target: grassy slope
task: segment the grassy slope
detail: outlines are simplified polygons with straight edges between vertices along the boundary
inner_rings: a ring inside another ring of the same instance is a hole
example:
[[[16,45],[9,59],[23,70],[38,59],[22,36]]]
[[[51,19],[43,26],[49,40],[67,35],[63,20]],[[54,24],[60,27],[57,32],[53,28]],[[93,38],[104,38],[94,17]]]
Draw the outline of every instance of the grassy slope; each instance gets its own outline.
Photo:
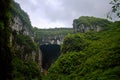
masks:
[[[69,35],[65,38],[64,43],[62,49],[63,54],[59,57],[59,58],[51,67],[48,72],[48,76],[44,79],[49,80],[58,80],[56,79],[63,80],[118,80],[120,79],[119,75],[120,76],[120,38],[120,22],[117,22],[112,25],[108,26],[111,27],[107,30],[96,33],[92,32],[85,33],[81,34],[77,34]]]

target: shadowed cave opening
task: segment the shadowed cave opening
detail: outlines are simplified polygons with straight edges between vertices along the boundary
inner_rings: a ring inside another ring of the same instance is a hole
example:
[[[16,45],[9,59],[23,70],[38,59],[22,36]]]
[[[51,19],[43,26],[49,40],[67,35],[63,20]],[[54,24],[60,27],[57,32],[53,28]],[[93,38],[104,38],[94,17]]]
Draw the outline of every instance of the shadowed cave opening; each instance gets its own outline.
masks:
[[[54,63],[56,59],[60,56],[60,45],[54,44],[50,44],[46,45],[41,45],[40,48],[42,52],[42,65],[43,69],[48,70],[48,69],[52,63]]]

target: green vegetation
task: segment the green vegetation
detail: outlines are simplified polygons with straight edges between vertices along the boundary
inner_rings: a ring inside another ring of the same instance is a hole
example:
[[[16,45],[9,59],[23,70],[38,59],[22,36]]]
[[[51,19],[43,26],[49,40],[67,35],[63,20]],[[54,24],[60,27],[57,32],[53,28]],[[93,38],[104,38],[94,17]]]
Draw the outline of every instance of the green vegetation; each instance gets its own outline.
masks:
[[[40,66],[36,65],[38,64],[32,61],[28,61],[26,62],[16,57],[15,57],[12,62],[13,62],[13,67],[14,65],[13,69],[14,67],[13,73],[14,79],[12,80],[41,80],[40,68],[38,67]]]
[[[111,0],[110,4],[112,5],[112,10],[108,13],[107,17],[111,19],[114,19],[116,15],[117,18],[120,18],[120,0]]]
[[[50,67],[48,71],[48,75],[45,78],[45,80],[119,80],[120,78],[120,57],[120,35],[119,37],[120,31],[120,22],[116,22],[111,25],[109,25],[109,29],[99,32],[92,32],[92,31],[85,33],[68,35],[65,39],[62,46],[62,54],[54,64]]]
[[[85,45],[85,41],[81,39],[83,38],[81,38],[82,36],[77,34],[73,35],[69,34],[65,37],[64,42],[62,46],[62,53],[66,53],[71,51],[75,51],[78,52],[83,49]],[[78,45],[78,43],[79,43],[79,44]],[[71,45],[72,45],[72,46],[71,47]]]
[[[9,41],[10,37],[10,24],[9,26],[10,15],[9,11],[11,3],[11,0],[0,0],[0,80],[12,80],[12,63],[11,65],[13,50],[12,52],[12,48],[10,44],[10,39]]]
[[[21,20],[24,26],[25,25],[26,25],[28,29],[32,32],[32,28],[30,20],[28,14],[22,10],[19,4],[14,1],[12,1],[12,3],[11,7],[10,12],[12,16],[10,17],[15,18],[13,17],[18,16]]]
[[[75,22],[76,23],[78,27],[83,24],[84,26],[88,26],[91,27],[91,25],[94,26],[107,27],[107,25],[111,23],[111,22],[106,19],[99,18],[87,16],[82,16],[77,19],[74,19],[73,22],[73,27]]]
[[[20,18],[22,22],[23,26],[22,27],[26,26],[29,32],[29,35],[23,35],[22,32],[18,34],[17,35],[16,31],[13,31],[12,34],[12,46],[14,50],[14,54],[12,62],[13,68],[13,80],[41,80],[40,67],[39,65],[38,67],[39,60],[38,62],[39,53],[40,55],[39,50],[39,49],[38,45],[34,42],[31,34],[32,34],[32,27],[30,22],[29,17],[20,7],[19,4],[13,1],[12,0],[11,10],[10,8],[11,17],[11,21],[14,25],[14,21],[12,21],[12,18],[16,17],[16,16]],[[34,55],[32,54],[34,51]],[[0,25],[2,25],[1,23]]]
[[[39,29],[35,27],[34,26],[33,30],[35,37],[36,41],[37,41],[43,38],[48,37],[53,37],[62,35],[63,36],[67,35],[68,33],[72,33],[73,31],[73,29],[71,28],[60,28],[46,29]]]
[[[17,44],[21,46],[23,45],[29,50],[27,51],[31,51],[30,52],[34,50],[38,50],[35,48],[37,48],[37,44],[33,42],[30,36],[24,35],[16,35],[15,38],[16,43],[19,43]]]
[[[103,31],[99,32],[94,32],[92,31],[84,33],[73,34],[69,34],[67,33],[72,33],[72,29],[61,28],[59,29],[42,29],[32,28],[29,17],[20,7],[17,3],[12,0],[0,0],[0,51],[1,49],[0,56],[0,80],[41,80],[40,68],[39,67],[37,62],[38,62],[39,47],[37,45],[31,38],[30,36],[22,35],[23,34],[12,34],[10,25],[10,19],[16,16],[20,18],[24,25],[28,26],[29,31],[34,31],[34,36],[35,34],[36,41],[43,38],[43,37],[47,37],[63,35],[63,36],[67,35],[64,40],[61,50],[62,54],[61,55],[55,63],[49,68],[47,76],[43,79],[48,80],[119,80],[120,78],[120,34],[120,21],[112,23],[104,19],[97,18],[91,17],[86,17],[84,16],[74,20],[74,22],[76,22],[78,26],[81,24],[85,24],[86,26],[90,26],[91,24],[98,25],[102,27],[107,26],[107,27],[108,28]],[[113,12],[115,12],[116,13],[119,18],[120,16],[119,10],[118,8],[120,7],[119,0],[113,0]],[[35,61],[32,60],[32,51],[36,52]],[[10,41],[10,39],[11,33],[12,35],[12,39],[13,45]],[[51,44],[48,49],[51,50]],[[52,54],[51,52],[50,55]]]
[[[38,45],[34,42],[32,40],[30,36],[24,35],[18,34],[20,35],[14,35],[15,39],[13,40],[13,44],[15,48],[14,50],[15,54],[18,58],[22,58],[24,60],[25,55],[27,54],[32,57],[32,51],[35,51],[37,55],[38,54],[40,53],[38,52],[39,48]],[[19,46],[18,48],[16,47]],[[23,50],[20,50],[21,49]]]

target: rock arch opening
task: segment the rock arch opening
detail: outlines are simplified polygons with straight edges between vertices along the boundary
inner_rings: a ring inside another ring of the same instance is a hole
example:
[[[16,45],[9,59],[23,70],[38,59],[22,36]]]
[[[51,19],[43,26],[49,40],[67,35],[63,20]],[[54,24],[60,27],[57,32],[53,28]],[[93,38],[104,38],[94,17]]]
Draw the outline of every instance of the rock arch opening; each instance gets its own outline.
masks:
[[[48,69],[52,63],[54,63],[57,58],[59,57],[60,53],[60,45],[54,44],[46,44],[48,45],[45,44],[43,45],[41,45],[40,48],[42,52],[42,66],[44,70],[48,70]]]

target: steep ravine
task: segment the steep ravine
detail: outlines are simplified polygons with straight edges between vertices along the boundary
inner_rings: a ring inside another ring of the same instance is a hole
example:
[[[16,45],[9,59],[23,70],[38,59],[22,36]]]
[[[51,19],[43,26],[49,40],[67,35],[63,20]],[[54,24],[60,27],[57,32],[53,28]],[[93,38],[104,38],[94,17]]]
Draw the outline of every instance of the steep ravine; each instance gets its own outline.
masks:
[[[10,40],[12,46],[14,51],[14,57],[12,61],[13,67],[14,68],[13,73],[13,79],[17,80],[15,79],[25,80],[26,78],[30,80],[33,79],[40,79],[41,73],[39,72],[43,72],[47,71],[51,64],[59,57],[60,53],[60,45],[55,44],[57,43],[57,42],[53,44],[44,45],[38,46],[39,44],[36,39],[37,39],[35,33],[33,29],[34,29],[31,24],[29,17],[26,12],[24,12],[21,8],[19,4],[13,1],[12,0],[12,4],[10,12],[11,13],[10,22],[11,33]],[[66,31],[72,32],[71,31],[71,29],[62,29],[63,32],[60,32],[65,35],[66,35]],[[61,42],[62,41],[62,37],[60,37]],[[58,38],[54,37],[57,39],[60,39]],[[38,36],[40,36],[39,34]],[[55,30],[56,32],[56,29]],[[23,75],[24,74],[26,75]]]
[[[0,55],[0,80],[54,80],[119,80],[120,78],[120,44],[120,34],[120,21],[115,22],[111,22],[107,20],[93,17],[81,17],[73,21],[73,29],[51,29],[51,33],[49,30],[43,30],[37,29],[32,27],[29,17],[26,12],[23,11],[17,3],[12,0],[12,3],[10,3],[10,0],[6,1],[2,0],[0,2],[0,36],[0,46],[1,50]],[[47,36],[40,33],[42,32],[41,31],[45,32],[45,35],[47,31]],[[74,34],[67,34],[72,32],[71,31],[71,30],[74,30]],[[42,71],[44,75],[41,74]],[[9,10],[10,7],[10,12]]]

